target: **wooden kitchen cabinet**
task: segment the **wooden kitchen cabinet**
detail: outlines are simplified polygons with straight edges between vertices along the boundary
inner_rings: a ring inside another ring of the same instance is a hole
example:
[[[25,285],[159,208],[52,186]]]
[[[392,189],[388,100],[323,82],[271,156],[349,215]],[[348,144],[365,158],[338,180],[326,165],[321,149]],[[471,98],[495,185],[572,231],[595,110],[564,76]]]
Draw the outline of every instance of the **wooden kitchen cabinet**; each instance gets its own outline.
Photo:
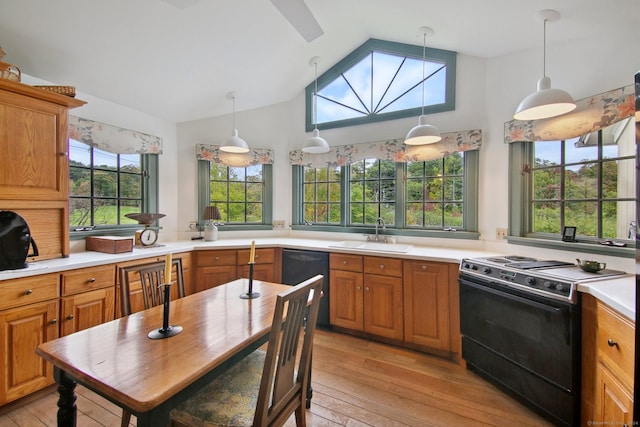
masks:
[[[330,323],[335,326],[391,339],[402,340],[403,336],[402,311],[402,260],[390,258],[340,254],[332,253],[330,257]]]
[[[582,303],[583,332],[582,337],[582,423],[626,425],[632,425],[633,406],[635,331],[634,323],[592,296],[585,293]]]
[[[65,256],[69,255],[69,233],[68,194],[69,190],[68,159],[68,110],[86,104],[82,101],[22,84],[0,79],[0,157],[4,166],[0,169],[0,209],[15,211],[26,219],[39,250],[39,255],[28,260],[41,260]]]
[[[194,251],[196,271],[194,288],[196,293],[234,280],[238,278],[237,271],[237,250],[209,250],[205,251]]]
[[[450,350],[449,294],[449,264],[443,263],[415,260],[404,260],[404,319],[405,341],[418,345],[446,351]]]
[[[3,381],[0,387],[0,406],[8,402],[13,401],[45,387],[53,383],[53,366],[35,354],[36,347],[41,343],[57,338],[59,334],[58,320],[59,310],[60,280],[59,274],[42,275],[4,281],[0,282],[0,293],[4,296],[0,302],[0,356],[0,377]]]
[[[274,268],[274,264],[276,256],[276,248],[256,248],[255,252],[254,279],[272,282],[276,282],[276,272]],[[250,249],[242,249],[237,251],[237,272],[239,277],[244,278],[249,278],[249,263]]]
[[[60,332],[63,336],[115,319],[115,265],[98,266],[69,271],[62,274],[62,292],[60,324]]]

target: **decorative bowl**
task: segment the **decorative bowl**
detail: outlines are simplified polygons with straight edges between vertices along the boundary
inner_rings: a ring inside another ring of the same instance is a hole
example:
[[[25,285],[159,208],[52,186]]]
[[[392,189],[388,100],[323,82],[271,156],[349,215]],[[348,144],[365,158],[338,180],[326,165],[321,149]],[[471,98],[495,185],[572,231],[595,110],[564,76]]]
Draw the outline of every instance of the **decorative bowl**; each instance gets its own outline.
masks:
[[[577,259],[578,265],[581,269],[587,272],[594,273],[595,273],[606,268],[606,263],[602,263],[598,261],[594,260],[583,260]]]

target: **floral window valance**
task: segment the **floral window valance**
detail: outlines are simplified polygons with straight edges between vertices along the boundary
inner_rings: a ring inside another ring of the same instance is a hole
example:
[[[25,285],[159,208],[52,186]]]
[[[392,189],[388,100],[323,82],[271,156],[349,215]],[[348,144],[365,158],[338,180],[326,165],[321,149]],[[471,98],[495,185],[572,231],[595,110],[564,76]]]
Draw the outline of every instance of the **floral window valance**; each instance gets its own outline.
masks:
[[[261,164],[273,164],[274,151],[270,149],[263,149],[255,148],[246,153],[229,153],[221,151],[217,145],[196,144],[196,159],[203,160],[234,167],[243,167]]]
[[[634,98],[634,86],[630,85],[576,101],[577,107],[574,111],[561,116],[546,119],[525,121],[513,120],[505,123],[504,131],[506,143],[521,141],[549,141],[564,140],[581,136],[597,131],[633,115],[635,111]]]
[[[327,154],[315,154],[303,153],[300,149],[289,152],[289,161],[291,165],[295,165],[318,168],[323,167],[340,167],[361,160],[374,158],[382,160],[392,160],[396,162],[425,161],[442,158],[455,152],[459,152],[479,149],[482,141],[482,133],[481,129],[476,129],[442,134],[442,141],[434,144],[418,146],[409,146],[404,144],[403,139],[396,139],[384,141],[337,146],[332,147]]]
[[[122,154],[162,154],[163,148],[163,141],[159,137],[106,124],[73,116],[69,116],[69,136],[70,138],[111,153]]]

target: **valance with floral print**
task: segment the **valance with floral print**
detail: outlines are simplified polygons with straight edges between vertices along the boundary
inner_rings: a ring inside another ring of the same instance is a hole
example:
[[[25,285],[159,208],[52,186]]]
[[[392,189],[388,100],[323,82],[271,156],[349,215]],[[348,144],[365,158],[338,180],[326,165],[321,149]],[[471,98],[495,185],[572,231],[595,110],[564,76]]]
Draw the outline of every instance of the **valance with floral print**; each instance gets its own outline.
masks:
[[[289,164],[315,168],[326,167],[339,167],[365,159],[375,158],[381,160],[391,160],[398,162],[426,161],[444,157],[453,153],[479,149],[482,141],[482,133],[481,129],[476,129],[442,134],[443,140],[434,144],[418,146],[405,145],[403,139],[396,139],[384,141],[337,146],[332,147],[328,153],[320,154],[303,153],[300,149],[289,152]]]
[[[107,152],[118,154],[162,154],[163,148],[163,141],[159,137],[106,124],[74,116],[69,116],[69,136],[70,138]]]
[[[635,111],[634,98],[634,86],[630,85],[576,101],[577,107],[574,111],[560,116],[546,119],[525,121],[513,120],[505,123],[504,130],[506,143],[521,141],[549,141],[564,140],[588,134],[627,118],[633,115]]]
[[[273,164],[274,150],[268,149],[263,149],[255,148],[246,153],[230,153],[221,151],[217,145],[196,144],[196,158],[199,160],[204,160],[227,166],[238,167],[243,167],[264,164]]]

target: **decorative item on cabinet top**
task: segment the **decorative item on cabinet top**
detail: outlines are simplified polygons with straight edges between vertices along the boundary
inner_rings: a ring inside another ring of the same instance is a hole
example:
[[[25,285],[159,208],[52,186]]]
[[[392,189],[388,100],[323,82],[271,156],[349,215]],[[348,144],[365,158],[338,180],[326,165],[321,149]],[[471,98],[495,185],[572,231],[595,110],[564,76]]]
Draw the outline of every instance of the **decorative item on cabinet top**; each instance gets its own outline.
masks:
[[[1,62],[2,58],[5,56],[6,52],[0,47],[0,78],[17,82],[21,82],[21,73],[20,69],[16,66],[5,62]]]

